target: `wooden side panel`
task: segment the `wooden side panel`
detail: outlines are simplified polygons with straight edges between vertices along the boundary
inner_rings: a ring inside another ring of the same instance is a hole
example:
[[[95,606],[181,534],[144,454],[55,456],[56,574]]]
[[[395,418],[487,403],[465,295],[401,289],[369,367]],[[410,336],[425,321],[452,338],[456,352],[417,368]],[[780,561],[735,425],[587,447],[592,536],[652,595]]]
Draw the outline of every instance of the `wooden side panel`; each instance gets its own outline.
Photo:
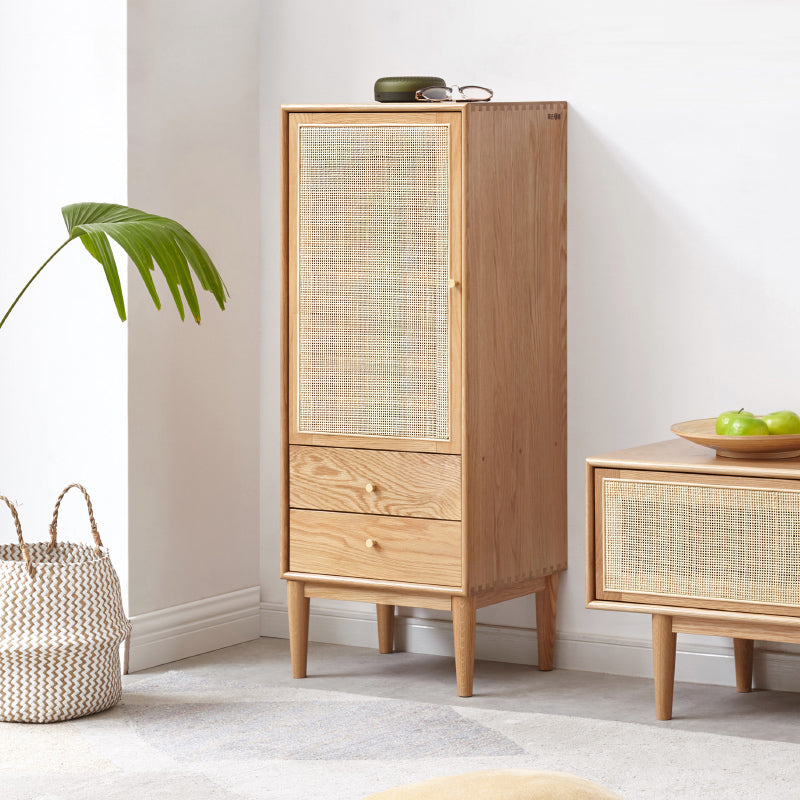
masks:
[[[294,508],[328,510],[371,514],[457,520],[461,518],[461,457],[454,455],[299,446],[291,445],[290,450],[290,505]]]
[[[465,457],[465,506],[470,592],[567,568],[566,505],[566,103],[473,104],[466,109],[464,296],[464,355],[465,411],[463,452]]]

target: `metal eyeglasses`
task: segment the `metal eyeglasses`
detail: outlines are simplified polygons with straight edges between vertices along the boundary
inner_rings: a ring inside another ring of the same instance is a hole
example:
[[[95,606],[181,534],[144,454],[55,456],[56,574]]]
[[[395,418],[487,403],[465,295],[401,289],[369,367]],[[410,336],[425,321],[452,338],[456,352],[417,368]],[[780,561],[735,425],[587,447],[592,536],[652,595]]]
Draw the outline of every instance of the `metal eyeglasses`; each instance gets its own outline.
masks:
[[[415,95],[416,101],[439,102],[446,102],[450,101],[461,102],[482,102],[489,101],[493,96],[493,91],[484,87],[471,85],[446,87],[432,86],[423,88],[416,91]]]

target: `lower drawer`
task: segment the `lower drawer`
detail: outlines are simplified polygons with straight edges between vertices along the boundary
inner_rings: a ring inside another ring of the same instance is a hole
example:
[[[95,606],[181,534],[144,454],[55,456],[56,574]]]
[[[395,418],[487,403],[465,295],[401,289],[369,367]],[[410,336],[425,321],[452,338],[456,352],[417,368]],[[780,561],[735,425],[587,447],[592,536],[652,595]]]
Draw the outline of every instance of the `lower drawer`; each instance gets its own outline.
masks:
[[[407,582],[454,587],[461,586],[461,523],[456,521],[420,519],[334,512],[290,509],[289,566],[290,571],[348,577]]]

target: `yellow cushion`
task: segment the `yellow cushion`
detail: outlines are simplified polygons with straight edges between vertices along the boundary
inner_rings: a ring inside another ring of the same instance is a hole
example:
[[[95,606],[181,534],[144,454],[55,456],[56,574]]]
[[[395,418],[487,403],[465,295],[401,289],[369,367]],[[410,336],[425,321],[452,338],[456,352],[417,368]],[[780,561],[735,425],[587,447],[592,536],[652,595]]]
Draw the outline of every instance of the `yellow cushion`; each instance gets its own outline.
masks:
[[[370,796],[362,800],[466,800],[566,800],[622,800],[620,796],[591,781],[565,773],[516,769],[503,769],[475,772],[438,778],[407,786],[386,790]]]

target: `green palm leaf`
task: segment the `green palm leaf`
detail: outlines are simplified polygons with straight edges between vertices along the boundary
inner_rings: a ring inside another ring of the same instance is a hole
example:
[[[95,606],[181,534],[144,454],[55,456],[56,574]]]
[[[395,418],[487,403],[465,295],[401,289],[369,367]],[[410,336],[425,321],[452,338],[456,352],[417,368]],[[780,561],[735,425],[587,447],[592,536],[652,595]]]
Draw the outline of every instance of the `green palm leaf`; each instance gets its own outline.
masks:
[[[122,205],[94,203],[80,203],[62,207],[62,214],[70,236],[45,262],[28,282],[0,321],[0,327],[27,288],[55,255],[73,239],[79,238],[92,256],[102,265],[118,314],[123,321],[127,318],[119,273],[109,237],[123,248],[138,270],[156,307],[162,307],[152,276],[156,266],[162,272],[181,318],[185,319],[184,300],[196,322],[200,322],[199,302],[193,279],[193,274],[203,289],[212,293],[223,310],[228,292],[217,270],[207,253],[191,233],[172,219],[150,214]]]

